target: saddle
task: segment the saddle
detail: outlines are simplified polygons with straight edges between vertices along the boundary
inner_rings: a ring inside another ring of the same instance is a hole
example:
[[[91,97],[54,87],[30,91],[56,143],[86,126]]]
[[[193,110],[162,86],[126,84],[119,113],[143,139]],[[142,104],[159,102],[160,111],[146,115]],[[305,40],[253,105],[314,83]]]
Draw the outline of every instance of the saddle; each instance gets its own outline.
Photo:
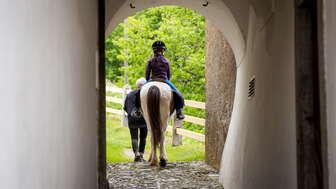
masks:
[[[171,103],[171,113],[177,108],[183,108],[185,104],[183,95],[180,93],[173,90],[172,91],[173,96]],[[138,92],[136,94],[136,107],[139,108],[141,107],[140,96],[140,90],[138,90]],[[153,81],[166,83],[164,79],[157,78],[157,79],[150,80]]]
[[[157,78],[157,79],[150,80],[153,81],[166,83],[164,79]]]

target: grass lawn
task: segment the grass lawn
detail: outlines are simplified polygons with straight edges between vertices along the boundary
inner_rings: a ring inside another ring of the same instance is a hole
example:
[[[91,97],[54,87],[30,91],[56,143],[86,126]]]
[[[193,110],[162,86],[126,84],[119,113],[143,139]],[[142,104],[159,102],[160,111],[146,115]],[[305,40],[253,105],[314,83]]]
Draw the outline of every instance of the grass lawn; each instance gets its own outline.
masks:
[[[128,127],[121,127],[120,116],[115,115],[111,114],[107,114],[107,128],[106,132],[107,136],[107,162],[122,162],[133,161],[132,151],[131,144],[131,139]],[[166,152],[167,150],[168,161],[185,161],[200,160],[204,159],[204,150],[205,146],[203,142],[200,142],[196,140],[185,137],[183,137],[183,145],[175,147],[171,146],[171,133],[166,131]],[[149,132],[148,134],[146,148],[145,159],[148,159],[148,152],[150,151]]]

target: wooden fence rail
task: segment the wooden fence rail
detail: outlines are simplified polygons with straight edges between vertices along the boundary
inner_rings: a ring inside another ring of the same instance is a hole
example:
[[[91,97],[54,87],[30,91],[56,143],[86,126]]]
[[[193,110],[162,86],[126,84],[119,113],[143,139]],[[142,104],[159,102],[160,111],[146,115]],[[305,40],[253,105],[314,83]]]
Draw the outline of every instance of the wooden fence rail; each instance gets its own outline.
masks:
[[[169,126],[168,130],[172,132],[172,136],[173,136],[172,142],[173,146],[182,145],[182,136],[184,136],[195,139],[202,142],[205,142],[205,136],[202,134],[191,131],[190,130],[182,129],[182,121],[181,121],[174,119],[173,122],[173,127]],[[114,87],[106,87],[106,91],[114,93],[117,93],[122,94],[122,98],[111,97],[109,96],[106,97],[106,101],[123,105],[125,97],[126,94],[131,90],[127,89],[125,89]],[[121,115],[122,124],[127,127],[126,119],[126,115],[123,109],[119,110],[111,108],[106,108],[106,112],[112,113],[114,114]],[[186,115],[184,121],[200,125],[205,126],[205,119]],[[204,102],[200,102],[189,100],[185,100],[185,105],[191,107],[202,109],[205,109],[205,104]]]

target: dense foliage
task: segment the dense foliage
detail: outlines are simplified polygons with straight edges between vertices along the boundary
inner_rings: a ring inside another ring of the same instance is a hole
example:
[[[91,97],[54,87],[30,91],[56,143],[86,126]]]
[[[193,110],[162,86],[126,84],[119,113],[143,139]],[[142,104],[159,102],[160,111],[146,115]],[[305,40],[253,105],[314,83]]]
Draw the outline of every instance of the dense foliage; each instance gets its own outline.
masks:
[[[151,47],[152,43],[157,40],[161,40],[165,42],[167,49],[165,56],[169,61],[171,66],[172,76],[171,80],[182,93],[186,99],[201,101],[205,101],[205,41],[205,20],[203,16],[192,10],[181,7],[173,6],[165,6],[142,10],[129,18],[125,22],[118,25],[106,41],[106,68],[107,72],[106,77],[114,84],[120,87],[124,86],[124,71],[126,71],[130,85],[134,88],[136,80],[141,77],[145,77],[145,68],[148,61],[153,55]],[[200,117],[204,117],[204,111],[200,111],[186,107],[186,113]],[[196,127],[192,129],[202,132],[205,127],[198,127],[191,124],[187,124],[187,128]],[[128,62],[127,68],[123,67],[124,61]]]
[[[164,6],[155,8],[147,9],[139,12],[127,19],[127,29],[128,39],[125,39],[124,34],[125,22],[117,26],[106,42],[107,66],[107,78],[120,87],[124,85],[124,74],[123,62],[128,61],[128,66],[126,69],[129,79],[129,83],[134,87],[137,79],[145,76],[145,67],[147,62],[153,55],[151,48],[152,43],[157,40],[161,40],[165,42],[167,46],[167,50],[164,56],[170,61],[172,72],[172,81],[180,91],[184,94],[187,99],[192,99],[204,101],[204,89],[205,80],[204,76],[205,66],[204,61],[205,51],[204,49],[205,45],[204,34],[205,36],[204,18],[203,16],[191,10],[185,8],[173,6]]]

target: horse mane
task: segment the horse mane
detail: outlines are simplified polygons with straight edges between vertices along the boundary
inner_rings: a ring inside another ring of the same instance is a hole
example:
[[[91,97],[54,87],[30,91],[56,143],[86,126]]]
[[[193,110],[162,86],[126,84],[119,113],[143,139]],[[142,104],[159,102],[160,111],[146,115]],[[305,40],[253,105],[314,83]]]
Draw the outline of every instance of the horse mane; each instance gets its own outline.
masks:
[[[160,89],[156,86],[151,86],[148,91],[147,96],[147,107],[149,118],[151,128],[153,135],[154,148],[156,149],[157,143],[158,145],[162,138],[162,133],[161,131],[162,127],[162,123],[160,113]]]

